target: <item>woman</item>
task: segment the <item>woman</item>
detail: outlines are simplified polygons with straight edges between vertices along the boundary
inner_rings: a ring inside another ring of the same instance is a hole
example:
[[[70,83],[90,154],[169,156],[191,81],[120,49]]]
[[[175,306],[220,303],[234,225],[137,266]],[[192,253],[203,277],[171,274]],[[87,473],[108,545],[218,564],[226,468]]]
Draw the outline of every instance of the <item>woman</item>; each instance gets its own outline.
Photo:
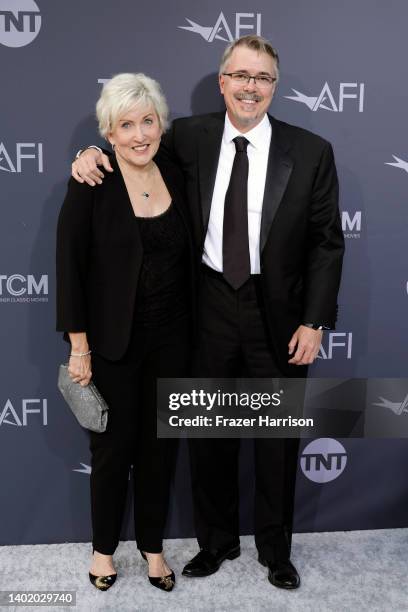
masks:
[[[176,454],[176,440],[156,438],[156,378],[188,376],[190,354],[190,324],[193,271],[193,250],[186,211],[183,207],[183,182],[178,170],[169,164],[158,166],[154,159],[167,124],[168,108],[158,83],[143,74],[120,74],[111,79],[104,87],[97,105],[100,134],[108,140],[114,151],[113,172],[96,188],[70,180],[66,197],[59,216],[57,246],[57,329],[68,333],[71,344],[69,371],[72,380],[81,385],[87,385],[91,378],[109,406],[108,424],[105,433],[90,433],[90,448],[92,456],[91,495],[93,538],[93,557],[89,575],[91,582],[100,590],[107,590],[117,579],[112,557],[118,545],[131,464],[135,495],[134,519],[137,546],[148,563],[150,583],[164,590],[172,590],[176,578],[163,557],[162,542],[169,500],[169,485]]]

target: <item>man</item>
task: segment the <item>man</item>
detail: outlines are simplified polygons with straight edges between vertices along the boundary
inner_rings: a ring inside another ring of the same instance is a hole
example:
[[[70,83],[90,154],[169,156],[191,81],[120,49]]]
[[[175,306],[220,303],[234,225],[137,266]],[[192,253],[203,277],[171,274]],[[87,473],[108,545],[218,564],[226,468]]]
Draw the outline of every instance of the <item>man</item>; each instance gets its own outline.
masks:
[[[344,245],[338,209],[338,183],[331,145],[317,135],[276,120],[267,114],[279,76],[279,58],[272,46],[260,36],[244,36],[227,47],[221,61],[219,81],[227,112],[175,120],[163,143],[159,154],[173,158],[184,172],[187,194],[201,266],[199,342],[195,375],[203,377],[304,377],[318,353],[323,329],[334,328]],[[224,560],[239,557],[238,488],[239,439],[192,439],[190,445],[195,521],[200,552],[182,570],[185,576],[205,576],[217,571]],[[268,579],[277,587],[291,589],[299,587],[300,578],[290,559],[298,440],[268,439],[255,439],[255,540],[261,563],[269,568]],[[73,175],[77,180],[100,181],[103,175],[96,167],[94,159],[109,169],[109,159],[90,149],[73,164]]]

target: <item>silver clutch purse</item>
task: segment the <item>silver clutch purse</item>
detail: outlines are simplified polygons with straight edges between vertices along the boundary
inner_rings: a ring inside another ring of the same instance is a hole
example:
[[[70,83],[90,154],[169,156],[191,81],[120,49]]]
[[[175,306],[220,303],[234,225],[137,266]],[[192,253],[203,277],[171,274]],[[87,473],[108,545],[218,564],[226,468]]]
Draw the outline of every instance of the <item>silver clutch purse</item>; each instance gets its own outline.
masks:
[[[95,432],[103,432],[106,430],[108,415],[108,406],[105,401],[96,388],[92,380],[85,388],[78,383],[73,382],[68,373],[68,366],[63,364],[59,366],[58,387],[68,405],[77,419],[81,426]]]

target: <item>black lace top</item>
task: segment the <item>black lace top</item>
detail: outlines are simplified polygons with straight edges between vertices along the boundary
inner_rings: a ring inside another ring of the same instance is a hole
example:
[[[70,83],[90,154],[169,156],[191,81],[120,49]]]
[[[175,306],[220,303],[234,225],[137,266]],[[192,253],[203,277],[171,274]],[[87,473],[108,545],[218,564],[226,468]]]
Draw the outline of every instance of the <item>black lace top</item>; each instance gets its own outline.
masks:
[[[138,224],[144,251],[142,266],[139,278],[135,315],[135,322],[136,326],[151,327],[168,323],[188,314],[189,309],[190,289],[189,284],[190,280],[186,229],[176,207],[171,203],[168,209],[156,217],[135,217]]]

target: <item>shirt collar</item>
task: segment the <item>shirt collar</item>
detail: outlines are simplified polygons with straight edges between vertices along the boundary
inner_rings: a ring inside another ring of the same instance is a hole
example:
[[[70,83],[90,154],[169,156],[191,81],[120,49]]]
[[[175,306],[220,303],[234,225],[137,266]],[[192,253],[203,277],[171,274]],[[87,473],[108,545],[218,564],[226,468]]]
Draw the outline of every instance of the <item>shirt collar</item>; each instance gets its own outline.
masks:
[[[272,127],[266,112],[261,122],[256,126],[244,134],[240,133],[232,124],[226,111],[224,128],[223,139],[226,144],[230,144],[235,137],[242,136],[246,138],[252,146],[256,149],[268,148],[270,143]]]

